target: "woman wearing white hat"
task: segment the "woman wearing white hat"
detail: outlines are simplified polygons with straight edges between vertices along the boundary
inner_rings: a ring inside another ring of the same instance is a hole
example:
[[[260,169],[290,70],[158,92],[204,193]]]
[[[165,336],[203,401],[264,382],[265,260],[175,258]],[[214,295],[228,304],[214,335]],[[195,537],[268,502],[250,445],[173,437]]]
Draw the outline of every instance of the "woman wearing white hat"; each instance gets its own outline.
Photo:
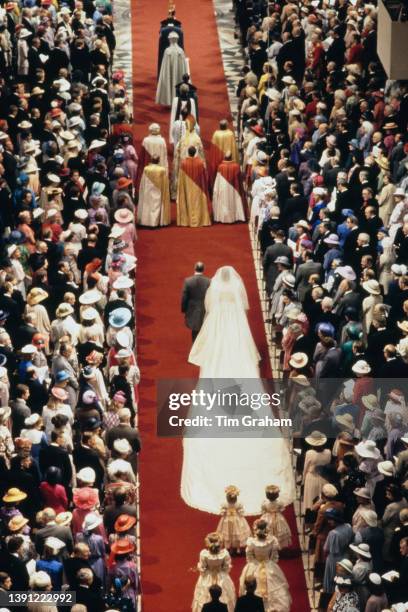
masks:
[[[375,510],[374,505],[371,500],[371,493],[367,487],[360,487],[354,490],[354,494],[356,498],[357,504],[357,508],[354,513],[351,523],[354,533],[356,533],[361,529],[364,519],[362,518],[364,513],[368,510]]]
[[[138,188],[143,173],[144,167],[148,164],[151,157],[154,156],[159,156],[159,165],[168,170],[167,146],[164,138],[160,133],[160,124],[154,123],[149,126],[149,135],[145,137],[142,142],[141,151],[139,159],[136,186]]]
[[[135,485],[137,482],[136,477],[129,459],[132,453],[132,448],[129,442],[126,438],[121,439],[116,439],[113,443],[113,448],[112,459],[108,462],[108,466],[112,463],[117,461],[121,461],[121,470],[123,475],[125,475],[125,480]]]
[[[384,582],[381,577],[378,573],[369,573],[367,585],[370,593],[366,604],[366,612],[375,612],[384,610],[388,608],[388,598],[385,592]]]
[[[31,442],[31,455],[38,464],[40,451],[48,446],[47,436],[43,430],[43,422],[41,417],[38,413],[33,413],[24,420],[24,428],[21,430],[20,437]]]
[[[27,304],[25,310],[25,314],[29,314],[33,316],[32,323],[37,329],[40,334],[44,335],[46,346],[46,351],[48,355],[49,337],[51,326],[48,313],[42,302],[49,297],[46,291],[39,287],[32,287],[27,296]]]
[[[381,287],[379,283],[376,279],[371,279],[362,283],[362,288],[366,291],[368,295],[364,299],[362,303],[363,321],[363,329],[366,336],[369,332],[373,319],[374,311],[374,307],[378,304],[383,303],[383,297],[381,294]]]
[[[17,41],[17,74],[22,77],[28,76],[29,70],[29,66],[28,53],[29,49],[27,39],[31,37],[32,33],[27,28],[21,28],[18,34]]]
[[[88,218],[88,212],[84,209],[80,208],[74,211],[74,220],[68,225],[68,230],[71,235],[70,241],[73,245],[77,255],[82,247],[82,241],[86,239],[87,233],[85,223]]]
[[[95,512],[91,512],[85,516],[82,525],[82,532],[77,533],[76,538],[76,543],[84,543],[88,545],[90,552],[89,563],[96,576],[100,579],[103,587],[106,585],[106,549],[103,536],[96,532],[96,529],[102,525],[103,519],[101,515]]]
[[[80,313],[81,321],[78,333],[78,339],[80,343],[84,343],[90,340],[103,347],[105,339],[105,330],[98,311],[94,307],[89,305],[90,306],[84,306]]]
[[[352,577],[359,600],[361,610],[365,610],[366,603],[369,596],[368,577],[371,573],[373,571],[372,558],[369,545],[365,543],[358,544],[360,545],[352,544],[349,547],[357,559],[353,568]]]
[[[395,249],[393,240],[387,235],[381,242],[382,252],[379,257],[378,267],[379,275],[379,281],[384,290],[384,295],[388,294],[389,285],[393,279],[391,268],[394,263],[395,263],[396,259]]]
[[[322,433],[318,431],[313,431],[310,435],[305,438],[306,443],[310,446],[305,455],[305,460],[303,474],[304,491],[303,496],[303,511],[310,510],[312,507],[316,498],[320,497],[325,480],[318,472],[318,468],[329,464],[331,460],[331,451],[325,447],[328,438]]]
[[[366,485],[372,497],[377,481],[382,479],[382,475],[378,471],[377,465],[382,458],[380,451],[379,451],[375,442],[371,440],[365,440],[356,445],[355,450],[360,459],[359,469],[365,474],[366,480]]]

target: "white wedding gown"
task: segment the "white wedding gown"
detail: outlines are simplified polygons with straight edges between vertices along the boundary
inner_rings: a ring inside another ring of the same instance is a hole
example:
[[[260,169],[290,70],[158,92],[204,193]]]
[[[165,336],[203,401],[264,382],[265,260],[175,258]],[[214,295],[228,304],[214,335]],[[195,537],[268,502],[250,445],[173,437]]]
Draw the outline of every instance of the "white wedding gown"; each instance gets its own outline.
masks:
[[[265,486],[272,484],[280,486],[280,500],[286,505],[293,503],[295,496],[294,477],[288,445],[278,430],[274,430],[274,436],[257,437],[263,433],[247,431],[247,437],[199,437],[200,433],[196,430],[187,431],[183,441],[184,454],[181,482],[181,496],[189,506],[219,515],[221,505],[225,500],[225,486],[234,485],[240,489],[239,501],[243,505],[246,515],[258,515],[265,498]],[[245,288],[240,277],[232,267],[226,266],[219,269],[212,280],[205,299],[206,317],[189,355],[189,361],[200,367],[200,379],[220,379],[220,387],[228,386],[224,379],[234,380],[242,392],[262,392],[262,382],[259,377],[259,355],[250,330],[247,318],[248,303]],[[217,381],[212,380],[213,388],[217,387]],[[248,407],[246,414],[254,414]],[[257,410],[256,416],[265,416]],[[268,407],[268,414],[273,417]]]

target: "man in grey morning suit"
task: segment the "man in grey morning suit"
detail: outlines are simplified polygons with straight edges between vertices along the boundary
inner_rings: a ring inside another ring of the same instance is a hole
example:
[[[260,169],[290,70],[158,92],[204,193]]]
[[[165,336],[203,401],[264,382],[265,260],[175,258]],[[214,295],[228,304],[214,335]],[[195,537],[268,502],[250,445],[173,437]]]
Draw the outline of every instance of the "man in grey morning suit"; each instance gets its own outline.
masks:
[[[206,292],[210,284],[210,279],[204,275],[204,264],[198,261],[195,265],[195,270],[194,275],[185,279],[182,293],[181,310],[185,315],[185,323],[188,328],[192,330],[192,341],[194,341],[199,332],[203,322],[205,313],[204,301]]]

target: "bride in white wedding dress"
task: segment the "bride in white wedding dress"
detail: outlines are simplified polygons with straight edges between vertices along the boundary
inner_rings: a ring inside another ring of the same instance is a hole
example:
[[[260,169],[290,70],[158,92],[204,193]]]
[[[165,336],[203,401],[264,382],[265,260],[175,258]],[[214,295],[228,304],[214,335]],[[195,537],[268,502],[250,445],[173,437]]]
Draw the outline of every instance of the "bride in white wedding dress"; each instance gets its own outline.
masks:
[[[267,437],[188,437],[188,432],[183,441],[184,454],[181,482],[181,494],[184,501],[192,507],[218,515],[225,496],[224,489],[233,484],[240,490],[240,500],[247,515],[255,515],[260,513],[265,487],[271,483],[280,487],[280,500],[286,505],[292,503],[295,497],[294,477],[287,441],[282,438],[279,430],[275,430],[272,438],[270,429]],[[248,393],[263,392],[262,383],[259,377],[259,363],[260,357],[251,333],[246,312],[249,308],[246,291],[240,275],[229,265],[218,269],[206,293],[205,302],[206,318],[189,354],[189,362],[200,367],[200,379],[234,379],[242,392],[245,392],[245,379],[253,379],[247,383]],[[255,436],[263,436],[258,431]],[[268,406],[268,415],[272,416]]]

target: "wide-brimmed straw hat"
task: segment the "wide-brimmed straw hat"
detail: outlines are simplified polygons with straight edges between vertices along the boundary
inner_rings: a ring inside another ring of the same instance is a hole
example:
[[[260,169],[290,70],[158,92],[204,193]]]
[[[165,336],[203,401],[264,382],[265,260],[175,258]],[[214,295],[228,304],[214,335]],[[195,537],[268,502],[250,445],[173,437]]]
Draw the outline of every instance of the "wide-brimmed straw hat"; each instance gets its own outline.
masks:
[[[3,501],[7,503],[13,503],[17,502],[22,501],[27,498],[27,494],[19,489],[15,487],[9,489],[3,497]]]
[[[10,532],[14,532],[18,531],[29,523],[29,519],[21,515],[17,515],[13,517],[12,517],[8,523],[8,528]]]
[[[361,400],[362,403],[367,410],[373,411],[379,408],[379,403],[376,395],[372,394],[368,394],[368,395],[362,397]]]
[[[71,522],[73,517],[72,513],[68,511],[64,512],[62,512],[58,514],[57,515],[55,521],[58,525],[62,526],[66,526],[70,525]]]
[[[46,291],[39,287],[34,287],[36,288],[32,288],[27,296],[27,301],[29,305],[36,305],[48,298],[48,294]]]
[[[369,293],[373,295],[380,295],[381,293],[381,289],[380,285],[378,281],[374,279],[370,279],[362,283],[362,287]]]
[[[341,426],[346,428],[346,430],[354,430],[355,426],[354,420],[352,415],[348,413],[343,413],[345,414],[337,415],[335,418],[336,422],[341,425]]]
[[[308,357],[305,353],[301,352],[297,352],[292,355],[289,361],[289,365],[294,368],[296,369],[300,369],[306,366],[308,362]]]
[[[305,438],[305,441],[311,446],[323,446],[327,441],[327,437],[322,432],[318,431],[313,431],[310,435]]]

